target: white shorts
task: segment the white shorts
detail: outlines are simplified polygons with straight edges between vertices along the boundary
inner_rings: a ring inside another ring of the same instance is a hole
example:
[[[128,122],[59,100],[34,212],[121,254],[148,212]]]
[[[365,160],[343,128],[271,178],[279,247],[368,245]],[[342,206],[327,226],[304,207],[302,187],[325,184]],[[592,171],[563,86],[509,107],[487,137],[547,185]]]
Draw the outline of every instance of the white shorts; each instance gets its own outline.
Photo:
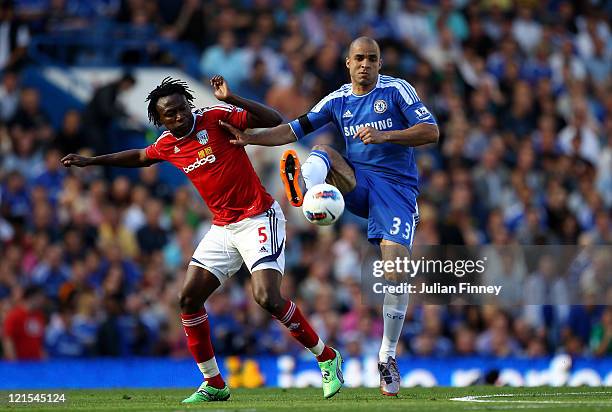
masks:
[[[259,215],[244,219],[238,222],[222,226],[213,225],[198,245],[189,264],[197,266],[207,270],[216,276],[222,284],[238,271],[244,262],[251,273],[258,270],[267,269],[274,269],[283,274],[285,262],[284,254],[285,234],[285,217],[279,204],[275,201],[269,210]]]

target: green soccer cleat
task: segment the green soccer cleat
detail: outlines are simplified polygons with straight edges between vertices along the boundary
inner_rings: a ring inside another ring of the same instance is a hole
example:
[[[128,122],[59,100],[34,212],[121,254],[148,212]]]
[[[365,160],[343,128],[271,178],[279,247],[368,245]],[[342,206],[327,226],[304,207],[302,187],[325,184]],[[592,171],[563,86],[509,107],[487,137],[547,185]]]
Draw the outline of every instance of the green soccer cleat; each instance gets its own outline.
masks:
[[[204,381],[200,386],[197,391],[187,398],[180,402],[185,404],[196,403],[209,402],[220,401],[224,401],[228,400],[230,396],[230,392],[228,387],[226,384],[223,389],[218,389],[211,386],[208,386],[208,382]]]
[[[322,382],[324,398],[329,399],[339,392],[344,382],[342,371],[341,369],[343,360],[339,352],[335,349],[331,348],[335,353],[335,358],[324,362],[318,362],[322,375]]]

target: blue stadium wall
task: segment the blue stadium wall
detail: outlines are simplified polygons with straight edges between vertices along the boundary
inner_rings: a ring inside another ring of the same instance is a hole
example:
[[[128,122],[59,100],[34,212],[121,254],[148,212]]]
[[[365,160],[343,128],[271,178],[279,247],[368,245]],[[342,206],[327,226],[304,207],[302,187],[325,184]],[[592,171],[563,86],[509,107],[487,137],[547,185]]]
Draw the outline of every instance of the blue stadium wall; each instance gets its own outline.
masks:
[[[573,386],[612,386],[612,358],[598,359],[570,359],[566,356],[554,358],[531,359],[513,358],[500,359],[486,358],[446,358],[442,359],[404,358],[398,359],[404,386],[466,386],[472,384],[481,384],[486,375],[499,373],[496,383],[514,386],[564,385]],[[200,373],[190,358],[181,360],[142,358],[123,359],[53,360],[42,362],[0,362],[0,389],[107,388],[117,388],[194,387],[201,379]],[[221,370],[232,387],[303,387],[320,385],[320,373],[315,362],[310,359],[298,359],[287,357],[228,358],[220,360]],[[379,384],[375,358],[345,360],[344,369],[347,387],[362,386],[375,387]]]

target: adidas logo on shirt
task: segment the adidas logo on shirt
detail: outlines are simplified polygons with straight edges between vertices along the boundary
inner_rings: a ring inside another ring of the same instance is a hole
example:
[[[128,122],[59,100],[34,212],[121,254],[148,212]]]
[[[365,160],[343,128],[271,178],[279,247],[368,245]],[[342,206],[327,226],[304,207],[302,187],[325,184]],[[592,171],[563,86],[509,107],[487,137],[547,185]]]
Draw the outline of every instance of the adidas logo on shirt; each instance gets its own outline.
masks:
[[[345,118],[352,118],[353,116],[350,110],[347,109],[344,113],[342,117]]]
[[[266,253],[268,252],[266,248],[264,247],[266,246],[262,246],[260,250],[260,252],[266,252]]]

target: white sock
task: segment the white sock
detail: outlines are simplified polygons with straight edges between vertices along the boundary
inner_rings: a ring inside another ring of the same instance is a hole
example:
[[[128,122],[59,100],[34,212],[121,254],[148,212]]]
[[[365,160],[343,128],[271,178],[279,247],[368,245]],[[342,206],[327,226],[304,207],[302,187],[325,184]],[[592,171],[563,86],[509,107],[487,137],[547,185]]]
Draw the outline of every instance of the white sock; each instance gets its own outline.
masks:
[[[217,363],[215,357],[214,357],[204,362],[202,362],[197,364],[205,379],[206,378],[211,378],[220,374]]]
[[[324,183],[331,166],[331,162],[327,153],[317,150],[313,150],[310,154],[306,161],[301,167],[301,171],[307,190],[318,184]]]
[[[322,354],[323,351],[325,347],[325,345],[321,339],[319,337],[317,344],[313,347],[307,349],[312,352],[315,356],[316,357]]]
[[[407,308],[408,298],[408,294],[398,295],[386,293],[384,298],[383,311],[384,328],[379,357],[379,362],[387,362],[389,356],[395,359],[397,346],[401,333]]]

